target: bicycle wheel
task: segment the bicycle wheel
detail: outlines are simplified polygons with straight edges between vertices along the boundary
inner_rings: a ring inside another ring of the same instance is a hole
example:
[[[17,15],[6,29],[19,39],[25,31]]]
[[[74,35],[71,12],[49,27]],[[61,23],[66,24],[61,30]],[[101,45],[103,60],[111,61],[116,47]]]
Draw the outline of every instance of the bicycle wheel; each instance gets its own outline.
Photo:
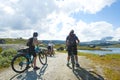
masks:
[[[71,57],[72,69],[74,72],[75,66],[74,55],[72,53]]]
[[[42,62],[40,63],[44,65],[47,64],[47,56],[46,51],[41,51],[39,54],[39,61]]]
[[[29,66],[28,62],[29,62],[28,58],[23,55],[17,55],[12,59],[11,66],[12,68],[15,72],[20,73],[24,72],[28,67]]]
[[[55,51],[53,49],[52,56],[55,56]]]

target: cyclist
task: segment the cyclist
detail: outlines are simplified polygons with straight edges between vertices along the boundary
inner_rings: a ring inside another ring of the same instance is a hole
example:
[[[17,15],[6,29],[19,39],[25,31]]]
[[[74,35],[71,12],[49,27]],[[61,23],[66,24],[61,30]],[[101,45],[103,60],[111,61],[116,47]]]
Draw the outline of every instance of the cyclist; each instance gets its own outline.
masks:
[[[79,67],[78,59],[77,52],[77,44],[79,44],[80,40],[78,38],[74,33],[74,30],[71,30],[69,34],[66,39],[66,45],[68,53],[67,62],[67,66],[69,66],[69,62],[71,54],[72,47],[73,49],[73,53],[75,56],[76,63],[76,67]]]
[[[48,55],[49,53],[51,57],[53,53],[53,46],[54,46],[51,40],[48,44],[48,48],[47,46],[48,50]]]
[[[36,70],[40,68],[36,66],[36,62],[37,56],[35,50],[35,46],[38,46],[39,42],[40,43],[37,39],[38,34],[39,33],[35,32],[33,33],[33,37],[32,37],[28,40],[27,45],[29,48],[29,53],[33,55],[34,59],[33,62],[33,66],[32,64],[33,68],[34,69]]]

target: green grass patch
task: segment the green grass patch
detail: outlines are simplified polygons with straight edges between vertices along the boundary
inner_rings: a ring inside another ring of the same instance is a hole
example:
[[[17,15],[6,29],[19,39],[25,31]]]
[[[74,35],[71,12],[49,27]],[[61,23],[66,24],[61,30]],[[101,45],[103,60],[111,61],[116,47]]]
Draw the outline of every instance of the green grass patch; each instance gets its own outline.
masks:
[[[55,51],[57,54],[57,52],[60,53],[66,53],[68,52],[64,50],[62,51]]]
[[[27,40],[23,39],[18,39],[6,38],[5,40],[6,44],[26,44],[27,42]]]
[[[78,46],[78,50],[104,50],[102,49],[100,48],[102,47],[96,47],[92,48],[87,46]]]
[[[65,44],[55,44],[54,48],[58,49],[58,48],[62,47],[65,48]]]
[[[108,54],[101,56],[97,54],[83,53],[80,52],[79,55],[81,56],[85,56],[90,59],[96,63],[101,64],[104,70],[103,70],[105,75],[108,80],[120,80],[120,75],[119,77],[120,73],[120,66],[119,68],[120,64],[120,54]]]
[[[114,70],[110,68],[104,68],[104,72],[105,74],[107,79],[112,80],[120,80],[120,71]]]

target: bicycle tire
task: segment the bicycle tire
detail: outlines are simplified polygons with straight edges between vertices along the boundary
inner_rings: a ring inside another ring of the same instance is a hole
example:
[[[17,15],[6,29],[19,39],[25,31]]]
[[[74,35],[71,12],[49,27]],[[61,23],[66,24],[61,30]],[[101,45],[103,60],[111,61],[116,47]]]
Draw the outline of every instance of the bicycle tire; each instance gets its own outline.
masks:
[[[28,65],[29,59],[24,55],[21,54],[17,55],[13,58],[11,62],[11,66],[13,70],[14,71],[18,73],[21,73],[28,69],[29,63]],[[25,61],[25,62],[24,63],[24,61]],[[25,64],[25,65],[24,66],[24,64]]]
[[[55,51],[53,51],[52,54],[52,56],[55,56]]]
[[[72,68],[73,72],[75,68],[75,63],[74,56],[72,53],[71,58]]]
[[[41,51],[39,54],[39,59],[40,63],[44,65],[47,64],[47,53],[46,55],[45,51]]]

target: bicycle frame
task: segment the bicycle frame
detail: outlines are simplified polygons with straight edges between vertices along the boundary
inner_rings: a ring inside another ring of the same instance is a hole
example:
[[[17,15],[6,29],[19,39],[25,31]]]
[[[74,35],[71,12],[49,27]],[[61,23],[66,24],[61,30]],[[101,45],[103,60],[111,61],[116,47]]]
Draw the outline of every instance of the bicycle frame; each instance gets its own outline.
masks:
[[[28,54],[25,56],[29,59],[29,63],[27,64],[31,64],[32,63],[34,58],[33,55]]]
[[[28,57],[29,62],[28,63],[20,62],[19,65],[22,66],[24,64],[28,64],[28,65],[32,63],[34,58],[33,55],[32,55],[28,53],[19,52],[18,55],[22,55],[26,57],[27,59]]]

